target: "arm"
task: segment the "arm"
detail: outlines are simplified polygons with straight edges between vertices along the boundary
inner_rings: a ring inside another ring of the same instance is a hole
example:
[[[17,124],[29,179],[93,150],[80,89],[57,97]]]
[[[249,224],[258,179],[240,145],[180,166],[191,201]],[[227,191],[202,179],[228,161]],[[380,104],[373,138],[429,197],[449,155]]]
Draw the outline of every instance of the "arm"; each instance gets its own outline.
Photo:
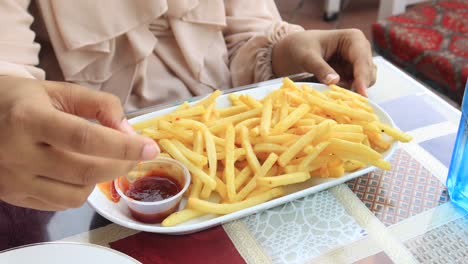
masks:
[[[2,27],[0,27],[0,75],[6,75],[29,78],[44,79],[46,74],[40,69],[35,67],[39,62],[38,53],[39,55],[40,45],[34,41],[35,34],[30,28],[34,18],[29,14],[27,9],[31,0],[3,0],[0,6],[0,16],[2,19]]]
[[[314,74],[321,83],[328,84],[334,84],[338,83],[354,89],[362,95],[367,96],[367,88],[375,83],[376,73],[376,68],[372,60],[372,54],[370,45],[363,33],[355,29],[329,30],[305,30],[298,26],[289,24],[282,21],[272,0],[256,1],[240,0],[226,1],[227,26],[225,37],[230,57],[230,68],[233,84],[235,86],[266,80],[276,76],[284,76],[301,72],[308,72]]]
[[[95,183],[114,179],[128,173],[138,160],[152,159],[160,152],[154,140],[135,134],[125,118],[120,100],[116,97],[106,93],[91,90],[74,84],[44,81],[44,72],[35,66],[38,62],[39,45],[34,42],[34,33],[30,29],[33,19],[27,11],[29,0],[3,0],[0,4],[0,18],[3,22],[0,31],[0,200],[18,206],[46,210],[62,210],[68,208],[81,206],[92,191]],[[85,120],[92,119],[99,121],[103,126]]]
[[[270,79],[274,77],[271,61],[273,47],[276,43],[287,35],[296,32],[304,31],[302,27],[296,25],[292,25],[282,21],[278,11],[273,0],[258,1],[242,0],[231,0],[225,1],[226,11],[227,27],[224,34],[229,53],[229,65],[234,86],[238,86],[250,83],[262,81]]]

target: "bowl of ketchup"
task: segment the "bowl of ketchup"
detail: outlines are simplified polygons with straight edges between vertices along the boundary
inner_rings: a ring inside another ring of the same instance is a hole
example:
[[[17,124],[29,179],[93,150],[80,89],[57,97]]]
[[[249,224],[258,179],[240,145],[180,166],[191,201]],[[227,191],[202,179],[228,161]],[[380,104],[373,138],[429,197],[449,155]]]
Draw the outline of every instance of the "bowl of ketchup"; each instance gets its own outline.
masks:
[[[177,210],[183,195],[188,188],[191,180],[190,174],[186,167],[176,160],[168,158],[161,157],[150,161],[141,162],[127,177],[121,177],[114,182],[116,191],[126,203],[133,218],[144,223],[160,223],[169,215]]]

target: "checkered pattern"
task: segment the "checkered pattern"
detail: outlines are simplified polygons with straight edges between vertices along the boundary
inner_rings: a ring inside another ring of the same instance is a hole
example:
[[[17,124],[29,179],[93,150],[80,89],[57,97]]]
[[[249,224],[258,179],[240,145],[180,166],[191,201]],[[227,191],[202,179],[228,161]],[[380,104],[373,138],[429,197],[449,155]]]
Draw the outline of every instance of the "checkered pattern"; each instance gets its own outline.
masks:
[[[393,170],[387,171],[378,170],[348,182],[348,185],[365,204],[380,220],[388,226],[396,223],[402,220],[439,205],[448,201],[447,192],[445,186],[417,161],[411,157],[408,153],[401,149],[396,151],[391,161]]]

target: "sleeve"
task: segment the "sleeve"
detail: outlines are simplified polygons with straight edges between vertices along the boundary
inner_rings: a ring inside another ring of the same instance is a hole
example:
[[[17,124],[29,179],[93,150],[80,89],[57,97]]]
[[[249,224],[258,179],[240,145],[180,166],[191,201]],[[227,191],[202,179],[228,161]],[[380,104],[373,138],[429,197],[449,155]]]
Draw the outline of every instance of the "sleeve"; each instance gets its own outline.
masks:
[[[0,33],[0,75],[7,75],[30,78],[44,79],[45,75],[44,71],[37,67],[39,60],[39,55],[40,45],[34,41],[35,34],[30,28],[34,18],[28,12],[28,7],[31,0],[2,0],[0,4],[0,18],[1,22]]]
[[[245,0],[225,0],[227,26],[224,32],[224,36],[228,50],[229,58],[229,66],[232,78],[233,86],[238,86],[270,79],[274,77],[271,62],[272,50],[274,45],[284,37],[294,32],[303,31],[304,29],[297,25],[288,24],[282,20],[273,0],[261,0],[257,1]]]

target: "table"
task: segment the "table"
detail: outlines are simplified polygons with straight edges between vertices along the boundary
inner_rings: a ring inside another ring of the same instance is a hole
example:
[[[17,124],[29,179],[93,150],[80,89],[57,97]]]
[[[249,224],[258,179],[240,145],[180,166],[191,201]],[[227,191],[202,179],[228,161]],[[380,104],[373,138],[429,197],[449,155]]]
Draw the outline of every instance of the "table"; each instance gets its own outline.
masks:
[[[369,97],[389,113],[400,128],[414,136],[414,140],[407,144],[401,144],[392,159],[392,170],[385,172],[378,170],[327,190],[272,209],[189,236],[166,236],[130,230],[111,223],[96,214],[88,205],[61,212],[42,212],[20,208],[0,203],[0,250],[27,244],[46,241],[64,241],[87,242],[114,248],[130,255],[145,263],[159,260],[163,263],[175,263],[184,260],[182,254],[167,253],[167,245],[178,246],[177,251],[184,251],[193,263],[255,263],[468,263],[468,213],[456,208],[449,200],[445,186],[445,182],[460,115],[459,111],[381,57],[375,57],[374,61],[379,68],[376,86],[369,90]]]

